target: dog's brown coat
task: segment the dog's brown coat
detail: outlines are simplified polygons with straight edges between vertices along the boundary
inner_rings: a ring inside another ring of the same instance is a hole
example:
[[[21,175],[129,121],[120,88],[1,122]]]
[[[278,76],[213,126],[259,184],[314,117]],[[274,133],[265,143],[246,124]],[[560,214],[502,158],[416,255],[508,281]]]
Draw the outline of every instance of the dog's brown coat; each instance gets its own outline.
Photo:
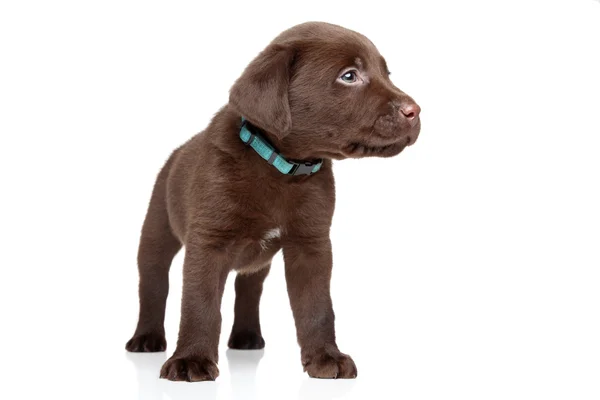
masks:
[[[415,141],[420,129],[419,109],[415,102],[391,83],[385,62],[373,44],[362,35],[337,26],[323,23],[306,23],[283,32],[251,63],[231,89],[229,103],[217,113],[207,129],[173,152],[158,176],[142,231],[138,257],[140,308],[139,322],[134,336],[126,345],[127,351],[165,351],[164,318],[170,264],[176,253],[185,244],[184,276],[180,330],[176,351],[161,369],[161,377],[173,380],[200,381],[218,377],[218,342],[221,325],[220,304],[227,275],[232,270],[238,271],[236,282],[235,320],[229,342],[230,348],[255,349],[264,347],[259,320],[259,300],[272,257],[283,248],[286,280],[304,367],[310,376],[325,378],[353,378],[358,374],[354,362],[337,348],[334,329],[334,314],[329,290],[332,262],[329,232],[335,204],[335,193],[331,159],[370,156],[393,156]],[[321,170],[312,176],[288,176],[282,174],[242,143],[238,136],[242,116],[258,127],[286,158],[300,160],[325,159]],[[360,82],[349,86],[338,79],[349,67],[355,69]],[[266,238],[267,232],[279,232]]]

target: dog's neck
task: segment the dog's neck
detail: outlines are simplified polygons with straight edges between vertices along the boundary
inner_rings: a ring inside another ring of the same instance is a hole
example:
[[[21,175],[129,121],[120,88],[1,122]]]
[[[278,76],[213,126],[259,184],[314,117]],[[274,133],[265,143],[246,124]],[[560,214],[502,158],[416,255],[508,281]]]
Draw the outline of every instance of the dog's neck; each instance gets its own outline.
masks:
[[[242,123],[240,129],[239,136],[242,142],[253,149],[256,153],[270,165],[277,169],[282,174],[295,176],[302,175],[310,175],[319,171],[323,163],[321,159],[306,161],[301,161],[289,160],[280,154],[277,150],[266,138],[261,130],[254,126],[242,117]]]
[[[332,163],[330,157],[323,157],[323,164],[316,174],[295,176],[284,174],[271,165],[252,148],[246,145],[240,136],[242,122],[241,115],[227,104],[212,119],[208,127],[200,136],[200,140],[205,140],[211,143],[215,150],[226,155],[231,167],[236,170],[236,174],[247,178],[259,176],[263,179],[267,178],[285,182],[296,183],[324,179],[331,174]],[[313,156],[304,157],[300,154],[295,154],[294,149],[274,139],[269,133],[264,132],[263,137],[267,139],[285,160],[312,160]]]

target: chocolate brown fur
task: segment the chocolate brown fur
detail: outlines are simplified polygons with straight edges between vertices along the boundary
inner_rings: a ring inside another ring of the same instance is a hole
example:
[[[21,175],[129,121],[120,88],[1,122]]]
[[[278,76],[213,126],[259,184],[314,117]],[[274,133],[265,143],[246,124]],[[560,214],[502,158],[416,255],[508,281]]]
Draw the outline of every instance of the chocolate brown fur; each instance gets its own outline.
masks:
[[[158,176],[142,231],[138,257],[140,308],[139,322],[134,337],[125,345],[128,351],[149,352],[166,350],[164,320],[170,263],[181,247],[185,247],[181,320],[178,343],[173,356],[162,366],[161,377],[173,380],[195,381],[214,380],[218,375],[218,344],[221,325],[220,305],[226,278],[231,270],[237,271],[235,319],[228,347],[255,350],[264,346],[259,320],[259,304],[263,282],[268,273],[272,257],[283,248],[287,286],[297,330],[303,366],[310,376],[322,378],[355,378],[358,370],[351,358],[339,351],[336,345],[330,287],[332,256],[329,234],[335,201],[335,193],[331,159],[371,156],[393,157],[415,141],[420,129],[419,108],[414,101],[391,83],[385,62],[373,44],[362,35],[337,26],[323,23],[306,23],[285,31],[254,59],[231,89],[229,103],[217,113],[207,129],[173,152]],[[284,157],[293,160],[324,159],[321,170],[310,176],[283,175],[238,138],[242,116],[262,131]],[[348,85],[339,78],[348,68],[354,68],[361,82]],[[280,235],[266,240],[265,233],[278,228]]]

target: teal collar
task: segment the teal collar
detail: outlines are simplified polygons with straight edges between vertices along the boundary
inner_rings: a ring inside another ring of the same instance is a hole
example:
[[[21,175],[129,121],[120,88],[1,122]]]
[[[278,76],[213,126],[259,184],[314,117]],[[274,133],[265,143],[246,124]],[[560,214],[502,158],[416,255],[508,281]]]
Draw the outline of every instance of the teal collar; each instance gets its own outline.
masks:
[[[323,163],[321,159],[310,162],[302,162],[287,160],[275,150],[275,148],[262,136],[258,133],[257,129],[242,117],[242,124],[239,135],[242,141],[249,146],[265,160],[283,174],[290,175],[310,175],[319,171]]]

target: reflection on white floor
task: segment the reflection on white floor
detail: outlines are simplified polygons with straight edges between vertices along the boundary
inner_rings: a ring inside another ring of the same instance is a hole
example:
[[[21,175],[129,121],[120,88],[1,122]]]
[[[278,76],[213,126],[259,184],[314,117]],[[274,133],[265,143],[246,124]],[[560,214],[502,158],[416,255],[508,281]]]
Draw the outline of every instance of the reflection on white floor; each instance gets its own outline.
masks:
[[[138,396],[139,400],[161,400],[166,398],[174,400],[196,399],[215,399],[230,398],[234,400],[257,400],[265,397],[259,396],[257,381],[257,371],[260,363],[265,354],[265,350],[248,351],[230,350],[225,351],[227,370],[223,371],[224,367],[221,362],[221,375],[216,382],[200,382],[196,383],[180,382],[172,382],[159,378],[159,372],[162,365],[167,359],[166,353],[126,353],[126,357],[135,367],[137,378]],[[298,391],[298,399],[331,399],[344,397],[350,393],[356,381],[352,380],[323,380],[307,378],[302,381]],[[271,385],[273,389],[280,388],[288,392],[288,388],[282,387],[281,381],[274,380]],[[225,383],[228,379],[228,388]]]

